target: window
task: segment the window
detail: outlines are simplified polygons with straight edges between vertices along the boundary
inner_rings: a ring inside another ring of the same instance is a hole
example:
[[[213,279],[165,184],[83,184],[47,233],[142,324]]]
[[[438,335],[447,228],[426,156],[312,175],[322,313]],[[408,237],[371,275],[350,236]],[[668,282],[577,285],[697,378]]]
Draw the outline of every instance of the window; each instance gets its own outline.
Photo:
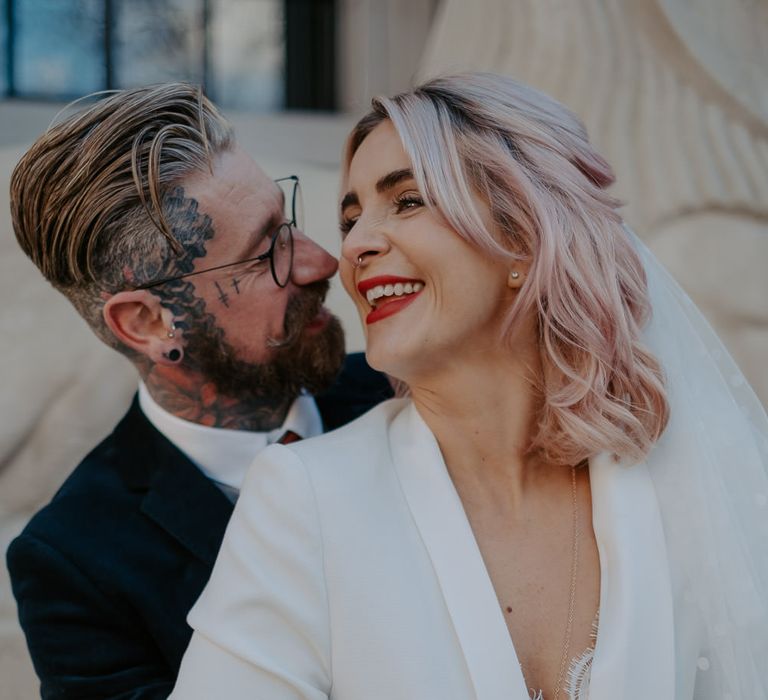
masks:
[[[100,90],[176,80],[202,82],[212,98],[225,107],[264,111],[286,107],[304,109],[331,109],[334,105],[333,51],[335,6],[334,0],[0,0],[5,9],[0,25],[5,40],[0,65],[0,94],[37,98],[69,99]]]
[[[104,29],[104,9],[102,0],[78,0],[71,2],[62,2],[55,0],[15,0],[13,9],[12,44],[15,53],[12,58],[13,74],[13,90],[16,94],[34,97],[65,97],[92,92],[104,88],[104,71],[101,59]]]

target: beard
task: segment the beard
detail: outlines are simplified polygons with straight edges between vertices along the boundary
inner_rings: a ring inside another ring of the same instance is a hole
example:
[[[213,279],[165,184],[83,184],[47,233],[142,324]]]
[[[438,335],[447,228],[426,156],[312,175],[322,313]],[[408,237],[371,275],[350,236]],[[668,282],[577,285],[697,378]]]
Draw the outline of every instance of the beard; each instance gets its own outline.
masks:
[[[305,334],[305,327],[319,314],[329,287],[327,280],[300,288],[289,300],[284,317],[282,338],[267,338],[265,342],[271,353],[270,359],[260,363],[241,359],[235,349],[224,340],[224,332],[216,325],[214,316],[207,313],[201,323],[192,322],[184,333],[187,347],[184,364],[200,372],[206,379],[215,385],[219,393],[248,402],[260,404],[285,405],[297,397],[304,389],[314,395],[329,387],[338,375],[345,357],[344,333],[339,320],[332,315],[321,330],[310,335]]]

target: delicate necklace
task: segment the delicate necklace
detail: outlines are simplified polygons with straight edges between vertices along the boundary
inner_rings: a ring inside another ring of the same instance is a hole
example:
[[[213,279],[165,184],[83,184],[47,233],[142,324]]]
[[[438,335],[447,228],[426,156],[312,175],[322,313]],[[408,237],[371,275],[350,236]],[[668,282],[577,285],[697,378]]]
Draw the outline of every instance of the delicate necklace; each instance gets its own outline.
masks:
[[[576,468],[572,466],[571,471],[572,511],[572,552],[570,594],[567,622],[564,637],[564,642],[559,671],[552,700],[558,700],[568,666],[575,607],[579,553],[579,516],[577,495]]]

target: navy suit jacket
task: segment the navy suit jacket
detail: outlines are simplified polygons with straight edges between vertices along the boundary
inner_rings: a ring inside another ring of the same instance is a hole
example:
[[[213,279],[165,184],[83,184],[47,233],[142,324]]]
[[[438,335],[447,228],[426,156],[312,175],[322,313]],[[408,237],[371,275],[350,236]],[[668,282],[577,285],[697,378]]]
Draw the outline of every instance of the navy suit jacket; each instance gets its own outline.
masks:
[[[81,462],[51,501],[31,521],[9,548],[7,559],[21,623],[41,686],[41,698],[166,699],[173,687],[180,662],[192,634],[185,617],[207,582],[233,507],[224,494],[147,420],[135,401],[116,429]],[[369,368],[361,354],[348,356],[345,368],[332,389],[316,398],[326,431],[344,424],[392,394],[384,377]]]

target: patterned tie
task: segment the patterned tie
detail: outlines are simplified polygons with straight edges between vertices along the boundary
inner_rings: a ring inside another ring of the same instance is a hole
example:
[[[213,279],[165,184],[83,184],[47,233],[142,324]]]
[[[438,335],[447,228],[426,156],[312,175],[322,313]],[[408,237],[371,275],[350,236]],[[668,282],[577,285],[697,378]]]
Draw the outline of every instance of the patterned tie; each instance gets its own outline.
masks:
[[[287,430],[277,441],[277,443],[282,444],[288,444],[304,439],[295,432],[291,430]]]

